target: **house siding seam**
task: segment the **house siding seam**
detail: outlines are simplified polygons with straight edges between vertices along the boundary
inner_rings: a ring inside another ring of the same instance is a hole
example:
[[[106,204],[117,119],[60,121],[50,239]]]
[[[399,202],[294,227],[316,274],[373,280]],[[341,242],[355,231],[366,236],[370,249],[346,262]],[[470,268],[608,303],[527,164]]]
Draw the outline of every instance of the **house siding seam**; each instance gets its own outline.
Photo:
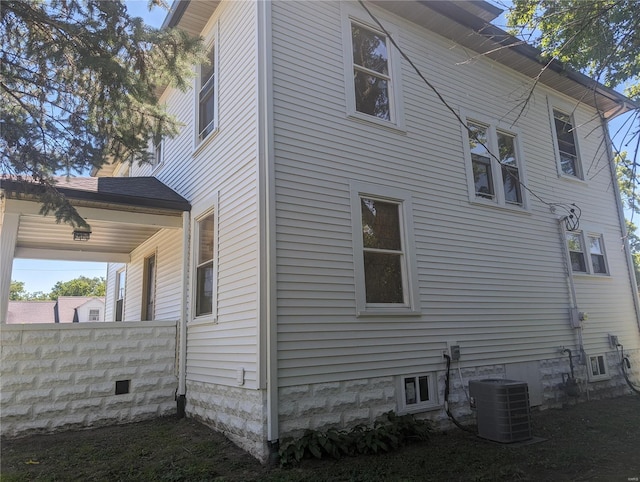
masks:
[[[124,324],[92,323],[61,325],[21,325],[3,326],[0,333],[1,343],[0,411],[3,436],[15,436],[138,421],[167,415],[175,411],[174,395],[177,385],[175,373],[175,322],[145,322]],[[129,394],[115,395],[115,382],[119,380],[130,380]]]

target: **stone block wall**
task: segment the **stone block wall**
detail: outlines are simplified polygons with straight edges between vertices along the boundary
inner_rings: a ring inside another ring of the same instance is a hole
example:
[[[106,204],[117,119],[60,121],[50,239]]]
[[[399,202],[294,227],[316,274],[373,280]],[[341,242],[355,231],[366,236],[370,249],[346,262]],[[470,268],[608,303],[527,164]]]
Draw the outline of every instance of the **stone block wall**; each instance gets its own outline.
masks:
[[[261,461],[266,461],[269,455],[267,443],[267,431],[266,394],[264,390],[251,389],[199,382],[187,381],[186,408],[186,416],[194,418],[217,431],[223,434],[239,446]]]
[[[175,392],[177,385],[175,362],[176,322],[136,322],[132,323],[105,323],[4,325],[0,326],[0,410],[2,435],[9,437],[68,429],[129,422],[175,413]],[[129,380],[129,392],[115,395],[116,381]]]
[[[374,420],[390,410],[399,411],[397,377],[379,377],[367,379],[330,383],[311,384],[279,388],[280,439],[301,437],[306,429],[325,430],[330,428],[349,429],[360,423],[372,424]],[[579,382],[580,392],[579,397],[568,397],[562,387],[563,373],[570,373],[568,357],[559,357],[538,362],[543,394],[541,409],[551,408],[598,398],[609,398],[631,393],[620,371],[620,357],[615,351],[606,354],[610,378],[600,381],[588,381],[586,367],[574,359],[574,373]],[[450,374],[449,409],[462,424],[475,424],[476,414],[470,407],[468,391],[469,381],[496,378],[505,378],[505,364],[461,368],[459,373],[454,364]],[[440,370],[436,373],[438,405],[414,415],[418,418],[432,420],[436,429],[449,429],[454,427],[444,411],[444,393],[446,373]],[[631,357],[632,372],[636,377],[635,383],[640,385],[640,350],[632,353],[625,353]]]

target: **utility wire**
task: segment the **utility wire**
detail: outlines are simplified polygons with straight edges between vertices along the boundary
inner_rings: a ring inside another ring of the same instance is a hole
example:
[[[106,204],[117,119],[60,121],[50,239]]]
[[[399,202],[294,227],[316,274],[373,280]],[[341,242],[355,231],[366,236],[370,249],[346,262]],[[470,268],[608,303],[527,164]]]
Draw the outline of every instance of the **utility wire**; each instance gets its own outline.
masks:
[[[363,0],[358,0],[359,3],[366,12],[387,37],[400,54],[410,65],[421,79],[435,94],[443,105],[452,113],[455,118],[467,131],[469,136],[485,148],[488,154],[502,166],[507,166],[489,148],[486,144],[479,140],[477,136],[431,82],[424,76],[420,70],[411,59],[397,43],[393,37],[373,13],[368,9]],[[567,224],[567,229],[571,231],[578,229],[580,213],[581,212],[575,203],[568,205],[564,203],[550,203],[546,201],[522,182],[520,178],[506,169],[506,173],[513,179],[523,188],[538,200],[550,208],[554,213],[556,208],[560,208],[567,212],[567,217],[565,221]]]

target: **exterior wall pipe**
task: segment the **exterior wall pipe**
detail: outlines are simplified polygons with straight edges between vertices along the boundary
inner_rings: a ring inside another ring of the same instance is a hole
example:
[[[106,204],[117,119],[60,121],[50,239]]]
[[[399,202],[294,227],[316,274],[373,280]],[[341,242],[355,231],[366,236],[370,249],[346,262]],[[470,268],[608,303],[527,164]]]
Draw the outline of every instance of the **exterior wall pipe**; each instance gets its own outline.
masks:
[[[187,313],[189,290],[189,269],[190,237],[190,212],[183,212],[183,252],[182,257],[183,261],[181,277],[182,277],[182,292],[180,318],[178,325],[178,388],[177,392],[178,412],[179,416],[184,416],[184,412],[186,400],[186,365],[187,337]]]

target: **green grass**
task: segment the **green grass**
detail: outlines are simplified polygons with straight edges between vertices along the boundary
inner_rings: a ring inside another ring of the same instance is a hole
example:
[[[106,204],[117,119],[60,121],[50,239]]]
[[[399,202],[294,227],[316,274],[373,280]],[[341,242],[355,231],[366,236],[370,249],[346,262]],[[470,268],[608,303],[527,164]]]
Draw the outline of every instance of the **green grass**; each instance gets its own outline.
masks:
[[[444,433],[434,433],[429,442],[410,445],[389,454],[343,458],[339,460],[304,460],[299,466],[287,469],[264,467],[225,438],[192,420],[172,417],[128,425],[29,437],[2,441],[1,481],[118,481],[349,481],[555,481],[587,480],[592,481],[632,481],[640,476],[640,396],[588,402],[562,409],[533,413],[534,436],[547,439],[543,442],[521,446],[502,445],[483,440],[457,429]]]

